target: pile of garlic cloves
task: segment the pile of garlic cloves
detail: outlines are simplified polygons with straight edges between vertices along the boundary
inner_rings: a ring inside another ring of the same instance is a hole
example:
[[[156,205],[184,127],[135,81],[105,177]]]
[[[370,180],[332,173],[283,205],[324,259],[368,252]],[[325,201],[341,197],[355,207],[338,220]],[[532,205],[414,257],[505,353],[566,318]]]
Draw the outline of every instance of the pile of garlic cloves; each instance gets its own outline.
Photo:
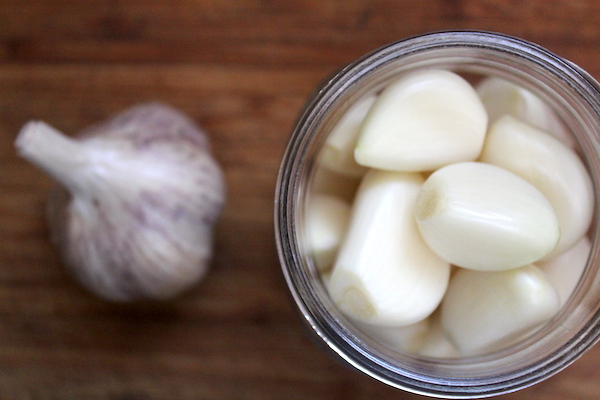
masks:
[[[494,351],[527,336],[556,315],[572,293],[586,265],[591,245],[586,235],[594,213],[592,183],[587,170],[575,150],[575,142],[552,109],[531,92],[511,82],[494,77],[484,77],[474,86],[454,71],[426,70],[402,74],[376,95],[368,95],[350,106],[334,127],[318,157],[306,204],[305,245],[335,305],[364,333],[395,350],[437,358],[477,356]]]
[[[47,213],[53,242],[58,246],[66,264],[83,285],[102,298],[114,301],[129,301],[143,299],[169,299],[187,290],[200,281],[208,270],[213,250],[213,230],[225,200],[225,185],[222,171],[211,153],[208,137],[189,118],[172,108],[158,103],[151,103],[134,107],[104,122],[86,130],[76,137],[69,137],[43,122],[31,121],[23,127],[14,143],[20,155],[47,173],[58,182],[50,198]]]

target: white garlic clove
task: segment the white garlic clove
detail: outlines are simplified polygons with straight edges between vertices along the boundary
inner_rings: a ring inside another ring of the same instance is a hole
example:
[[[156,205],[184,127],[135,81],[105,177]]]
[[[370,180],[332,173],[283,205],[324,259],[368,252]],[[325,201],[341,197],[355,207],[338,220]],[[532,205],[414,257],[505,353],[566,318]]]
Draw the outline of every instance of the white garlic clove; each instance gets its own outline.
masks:
[[[331,196],[314,193],[308,198],[305,214],[306,234],[308,250],[314,260],[315,264],[320,271],[325,271],[331,268],[336,256],[343,238],[346,233],[350,211],[350,205],[341,199]]]
[[[515,269],[496,272],[478,271],[462,269],[452,277],[441,307],[441,323],[444,331],[463,356],[480,355],[490,351],[499,350],[532,329],[550,320],[559,310],[559,299],[557,293],[543,273],[535,266],[529,265]]]
[[[480,160],[501,167],[521,177],[537,188],[551,203],[558,218],[561,232],[561,238],[556,248],[549,256],[557,255],[571,247],[585,235],[592,221],[594,199],[591,178],[581,160],[575,152],[550,135],[512,117],[506,115],[491,126]]]
[[[432,358],[446,359],[451,358],[456,358],[460,357],[460,354],[456,347],[448,338],[442,329],[439,314],[437,311],[428,319],[430,320],[428,328],[422,343],[417,352],[419,355]]]
[[[509,115],[550,133],[565,144],[572,148],[576,146],[573,137],[567,133],[566,129],[554,111],[540,98],[530,91],[516,84],[498,77],[488,77],[480,82],[477,86],[476,90],[480,97],[487,111],[489,118],[489,124],[493,123],[505,115]]]
[[[356,323],[357,328],[372,339],[395,351],[410,353],[415,353],[421,348],[426,336],[430,325],[428,318],[411,325],[399,327],[385,327],[362,323]]]
[[[342,175],[347,175],[353,177],[362,177],[366,172],[367,168],[356,163],[354,156],[354,151],[362,123],[364,119],[375,100],[376,95],[371,95],[364,98],[360,99],[350,107],[333,128],[329,134],[319,155],[318,163]]]
[[[549,280],[557,290],[560,298],[561,306],[565,304],[575,289],[584,272],[591,250],[591,242],[586,236],[570,249],[558,255],[546,260],[539,261],[536,265],[545,273]]]
[[[426,318],[439,304],[447,286],[450,268],[448,264],[433,253],[421,239],[413,217],[415,199],[423,181],[419,174],[371,170],[364,177],[355,200],[347,234],[339,251],[328,286],[330,296],[341,311],[356,320],[380,326],[406,326]]]
[[[493,165],[476,162],[465,162],[447,166],[436,171],[425,182],[416,201],[415,215],[420,233],[427,244],[442,258],[455,265],[470,269],[494,271],[515,268],[537,261],[554,249],[560,236],[558,222],[552,206],[536,188],[518,176]]]
[[[196,284],[206,273],[212,253],[213,227],[222,209],[225,196],[225,185],[222,172],[210,153],[207,138],[188,118],[171,108],[156,103],[133,108],[87,131],[77,139],[67,137],[44,123],[33,122],[26,125],[20,133],[15,144],[21,155],[56,179],[63,187],[57,188],[49,203],[48,215],[52,237],[67,264],[81,282],[93,292],[109,300],[126,301],[146,298],[167,300]]]
[[[424,70],[404,75],[384,89],[371,108],[363,124],[355,151],[355,158],[359,164],[379,169],[403,171],[423,171],[432,170],[451,163],[475,160],[479,155],[483,144],[487,123],[487,114],[476,92],[468,82],[455,73],[439,70]]]

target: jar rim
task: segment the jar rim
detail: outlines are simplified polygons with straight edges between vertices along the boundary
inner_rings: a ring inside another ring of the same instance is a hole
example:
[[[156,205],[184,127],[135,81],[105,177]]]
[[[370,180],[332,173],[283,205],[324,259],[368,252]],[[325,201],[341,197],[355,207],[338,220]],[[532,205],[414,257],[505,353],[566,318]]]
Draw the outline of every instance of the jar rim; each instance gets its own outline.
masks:
[[[593,128],[586,137],[579,137],[581,150],[588,159],[594,183],[595,207],[597,211],[600,175],[600,86],[592,77],[580,68],[538,45],[512,36],[493,32],[454,30],[433,32],[396,41],[358,58],[322,84],[313,94],[300,114],[286,148],[277,179],[275,198],[275,227],[276,243],[283,273],[294,301],[304,320],[330,351],[358,370],[391,386],[418,394],[444,398],[482,398],[508,393],[530,386],[555,374],[572,363],[600,339],[600,304],[595,304],[583,326],[564,343],[556,344],[556,337],[545,338],[535,337],[536,343],[527,340],[515,353],[496,353],[476,358],[455,360],[418,360],[404,354],[406,362],[398,364],[348,328],[348,321],[334,309],[315,281],[315,271],[307,262],[299,245],[297,223],[302,215],[301,205],[319,131],[335,106],[363,95],[391,76],[408,69],[436,65],[443,61],[452,65],[460,65],[472,71],[491,71],[508,74],[525,83],[535,76],[540,87],[564,95],[566,100],[557,106],[582,108],[578,123],[589,125]],[[600,291],[599,252],[597,243],[600,238],[598,223],[594,222],[592,232],[595,239],[587,268],[587,285]],[[541,349],[545,344],[554,350],[526,360],[520,360],[514,369],[501,363],[510,354],[527,354],[528,349]],[[475,368],[499,369],[501,373],[477,376],[468,374]],[[464,372],[446,375],[450,369]],[[581,300],[589,295],[579,290]],[[561,338],[570,336],[563,332]],[[482,53],[490,58],[482,59]]]

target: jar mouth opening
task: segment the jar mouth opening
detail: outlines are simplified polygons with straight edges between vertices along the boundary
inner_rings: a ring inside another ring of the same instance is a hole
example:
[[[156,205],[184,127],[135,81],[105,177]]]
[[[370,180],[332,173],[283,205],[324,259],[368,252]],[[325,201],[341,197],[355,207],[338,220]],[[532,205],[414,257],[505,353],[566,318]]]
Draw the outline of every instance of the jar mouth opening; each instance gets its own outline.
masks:
[[[553,320],[527,338],[500,351],[479,357],[450,359],[427,358],[391,351],[353,328],[352,324],[331,302],[314,265],[304,254],[301,235],[304,202],[315,159],[332,125],[349,106],[359,98],[378,91],[397,75],[423,68],[445,68],[469,75],[492,75],[511,80],[538,95],[551,106],[573,134],[581,156],[592,177],[596,211],[600,192],[600,89],[595,80],[582,70],[539,46],[510,36],[480,31],[443,31],[414,37],[393,43],[364,56],[346,67],[316,91],[299,117],[285,153],[278,176],[275,205],[275,233],[282,269],[293,298],[303,318],[331,351],[359,370],[389,385],[415,393],[444,398],[473,398],[494,396],[530,386],[562,370],[598,341],[600,336],[600,275],[599,224],[595,216],[590,231],[593,244],[584,275],[570,300]]]

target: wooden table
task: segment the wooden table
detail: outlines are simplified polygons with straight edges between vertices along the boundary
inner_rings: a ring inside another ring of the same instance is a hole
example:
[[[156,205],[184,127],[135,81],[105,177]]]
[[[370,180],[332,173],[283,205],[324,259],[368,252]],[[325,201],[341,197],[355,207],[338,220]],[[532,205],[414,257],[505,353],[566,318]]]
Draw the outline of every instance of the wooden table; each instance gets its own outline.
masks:
[[[469,1],[265,0],[1,0],[0,7],[0,399],[86,399],[131,400],[246,399],[415,399],[420,397],[392,389],[338,363],[322,351],[308,336],[290,303],[277,259],[273,231],[273,195],[278,165],[294,120],[310,91],[322,78],[366,52],[403,37],[434,30],[462,28],[491,30],[516,35],[538,43],[584,67],[593,75],[600,78],[600,1],[522,1],[500,0]],[[156,99],[169,103],[190,115],[210,133],[215,153],[224,168],[229,189],[228,202],[217,230],[216,253],[212,269],[205,281],[186,296],[169,303],[123,305],[107,303],[82,290],[65,271],[48,239],[42,210],[52,181],[16,156],[12,143],[20,127],[29,119],[42,119],[71,134],[131,105]],[[564,372],[532,388],[501,398],[510,399],[597,399],[600,394],[600,347],[594,348]]]

